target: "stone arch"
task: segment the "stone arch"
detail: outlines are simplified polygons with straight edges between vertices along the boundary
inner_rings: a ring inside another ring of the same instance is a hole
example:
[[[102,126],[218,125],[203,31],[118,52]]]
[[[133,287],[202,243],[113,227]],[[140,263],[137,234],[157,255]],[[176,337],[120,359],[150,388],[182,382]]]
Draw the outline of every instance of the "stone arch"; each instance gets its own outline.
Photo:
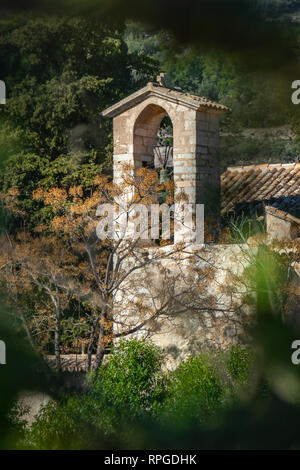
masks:
[[[135,120],[133,128],[133,160],[135,168],[146,167],[157,170],[158,176],[158,182],[165,183],[170,180],[174,182],[173,163],[173,144],[166,139],[159,139],[158,133],[162,122],[167,118],[172,127],[172,136],[174,139],[174,125],[172,119],[166,108],[152,102],[147,104],[138,114]],[[152,195],[154,202],[164,205],[169,195],[174,199],[174,190],[170,192],[163,189]],[[160,212],[157,220],[159,228],[159,239],[162,234],[163,229],[162,220],[162,213]],[[170,240],[174,241],[174,233],[172,231]],[[170,217],[173,218],[173,212]]]
[[[169,116],[174,130],[174,126],[173,121],[169,113],[161,105],[153,104],[147,104],[137,117],[134,124],[133,137],[133,152],[134,164],[136,168],[144,166],[153,166],[154,162],[154,149],[157,145],[157,133],[160,125],[165,116]]]

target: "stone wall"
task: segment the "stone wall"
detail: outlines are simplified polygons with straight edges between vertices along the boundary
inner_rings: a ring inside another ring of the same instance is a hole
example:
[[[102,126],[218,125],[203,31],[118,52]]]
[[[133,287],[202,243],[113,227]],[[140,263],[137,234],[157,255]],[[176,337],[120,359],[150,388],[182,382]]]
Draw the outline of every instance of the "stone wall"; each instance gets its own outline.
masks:
[[[293,240],[300,237],[300,219],[297,218],[288,213],[278,209],[271,206],[266,206],[265,210],[266,216],[266,226],[268,238],[271,240],[282,240],[287,241]]]
[[[232,274],[242,274],[247,258],[246,253],[249,247],[245,245],[207,245],[198,249],[188,249],[189,254],[180,255],[175,262],[173,256],[150,263],[148,267],[135,272],[121,287],[115,298],[115,333],[119,333],[126,328],[134,328],[141,320],[132,306],[135,300],[143,303],[145,319],[153,306],[153,297],[157,305],[161,295],[164,301],[167,299],[164,284],[167,290],[175,289],[179,294],[182,288],[186,293],[182,296],[191,308],[179,309],[175,302],[170,310],[134,333],[135,337],[146,337],[162,348],[167,355],[167,368],[175,368],[182,359],[209,349],[221,349],[238,342],[245,342],[247,338],[245,328],[251,321],[251,314],[247,307],[241,308],[241,296],[232,290],[230,279]],[[191,287],[190,294],[187,286],[187,275],[189,263],[194,263],[194,267],[200,273],[204,273],[202,292],[196,292]],[[205,309],[207,299],[213,299],[212,308]],[[205,280],[205,270],[211,266],[212,270]],[[173,247],[169,246],[160,249],[171,252]],[[199,299],[195,302],[190,298],[197,294]],[[172,277],[177,281],[172,284]],[[147,250],[151,257],[151,249]],[[154,254],[157,260],[157,250]],[[165,273],[168,269],[168,279]],[[138,286],[138,293],[134,286]]]

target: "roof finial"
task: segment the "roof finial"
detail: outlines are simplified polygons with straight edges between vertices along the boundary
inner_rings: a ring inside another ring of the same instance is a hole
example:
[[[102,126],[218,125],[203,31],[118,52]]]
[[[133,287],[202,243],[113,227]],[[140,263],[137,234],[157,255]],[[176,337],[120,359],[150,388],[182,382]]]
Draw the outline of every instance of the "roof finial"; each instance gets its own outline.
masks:
[[[165,78],[165,73],[162,72],[158,74],[156,78],[157,82],[160,86],[165,86],[166,76]]]

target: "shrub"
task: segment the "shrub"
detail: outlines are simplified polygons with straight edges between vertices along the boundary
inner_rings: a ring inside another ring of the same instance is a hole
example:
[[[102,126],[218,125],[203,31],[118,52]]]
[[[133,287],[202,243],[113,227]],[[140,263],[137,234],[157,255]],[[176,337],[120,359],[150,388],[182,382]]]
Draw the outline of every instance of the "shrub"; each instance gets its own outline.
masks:
[[[168,436],[177,439],[179,434],[187,439],[190,430],[209,429],[211,417],[220,415],[227,408],[239,403],[239,386],[248,383],[248,374],[251,365],[252,355],[249,350],[236,346],[223,353],[202,355],[192,357],[181,363],[176,370],[165,374],[161,372],[162,355],[158,348],[151,343],[144,340],[131,339],[120,343],[113,352],[107,364],[89,376],[89,387],[87,392],[64,399],[58,402],[49,402],[42,410],[26,436],[25,446],[40,449],[115,449],[144,448],[155,444],[157,437],[161,442]]]
[[[63,449],[102,448],[113,443],[116,448],[129,442],[134,438],[135,428],[135,423],[142,419],[149,419],[153,414],[158,402],[162,399],[164,393],[163,378],[161,372],[162,355],[156,347],[149,342],[134,339],[120,342],[118,349],[114,350],[107,365],[100,368],[99,372],[90,374],[88,392],[63,399],[58,403],[50,402],[42,409],[26,436],[27,446],[42,449]]]
[[[157,347],[151,343],[144,340],[130,339],[119,343],[118,348],[114,350],[107,366],[102,368],[90,377],[89,395],[98,400],[104,408],[112,406],[115,410],[124,411],[128,414],[135,416],[145,412],[151,412],[157,401],[161,400],[164,391],[163,380],[161,371],[162,359],[162,355]]]
[[[41,409],[36,419],[29,430],[25,434],[23,446],[27,448],[56,450],[57,449],[87,449],[100,448],[103,441],[103,434],[99,426],[96,426],[92,417],[92,408],[86,395],[76,395],[72,397],[65,398],[58,402],[50,401]]]
[[[213,367],[207,363],[201,355],[193,358],[192,357],[181,363],[175,372],[169,374],[168,387],[167,395],[164,406],[164,412],[167,416],[183,423],[187,421],[194,421],[198,424],[211,415],[221,406],[224,393],[221,383]]]
[[[239,345],[235,345],[230,349],[229,354],[228,368],[230,375],[240,383],[246,383],[249,378],[250,369],[253,364],[253,354],[248,348],[244,348]]]

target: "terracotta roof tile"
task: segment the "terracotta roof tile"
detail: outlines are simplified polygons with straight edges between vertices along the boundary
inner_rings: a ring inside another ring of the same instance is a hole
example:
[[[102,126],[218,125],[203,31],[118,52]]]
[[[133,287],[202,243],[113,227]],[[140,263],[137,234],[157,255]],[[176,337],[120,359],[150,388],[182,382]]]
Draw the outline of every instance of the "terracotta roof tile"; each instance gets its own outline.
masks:
[[[291,164],[265,164],[235,167],[230,167],[221,175],[222,207],[222,214],[225,215],[233,211],[238,214],[250,210],[261,212],[265,205],[269,205],[297,216],[300,214],[300,163],[293,163]]]

